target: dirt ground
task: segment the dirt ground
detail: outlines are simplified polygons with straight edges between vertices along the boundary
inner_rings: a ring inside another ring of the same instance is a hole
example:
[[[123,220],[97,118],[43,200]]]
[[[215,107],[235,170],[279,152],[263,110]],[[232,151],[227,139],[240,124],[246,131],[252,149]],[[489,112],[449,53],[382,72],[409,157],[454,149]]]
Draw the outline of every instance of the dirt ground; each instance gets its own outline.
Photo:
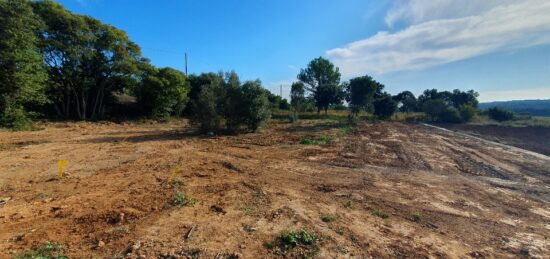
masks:
[[[182,121],[166,123],[44,123],[44,130],[32,132],[0,132],[0,258],[9,258],[50,240],[65,245],[63,253],[72,258],[256,258],[317,256],[324,258],[550,258],[550,157],[528,154],[420,125],[389,122],[366,124],[350,129],[331,121],[303,121],[293,124],[274,121],[259,133],[236,136],[199,137]],[[306,230],[318,239],[314,245],[302,245],[288,250],[266,247],[284,230]],[[196,199],[194,206],[171,206],[170,202],[177,191]],[[59,159],[68,159],[65,178],[59,180],[57,165]],[[168,183],[172,170],[178,164],[183,169]],[[306,139],[324,139],[313,145],[299,144]],[[334,216],[332,222],[324,222],[321,217]]]
[[[491,125],[459,124],[449,124],[440,126],[451,130],[463,132],[473,135],[479,136],[490,140],[532,151],[550,156],[550,127],[536,126],[518,127]]]

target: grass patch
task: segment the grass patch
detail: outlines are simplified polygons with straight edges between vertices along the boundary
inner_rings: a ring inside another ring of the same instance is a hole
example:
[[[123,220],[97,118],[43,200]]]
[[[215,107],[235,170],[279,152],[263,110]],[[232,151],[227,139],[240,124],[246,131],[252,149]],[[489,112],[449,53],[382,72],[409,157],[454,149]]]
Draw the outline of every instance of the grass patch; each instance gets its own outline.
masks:
[[[344,208],[351,209],[353,208],[353,204],[351,200],[349,200],[344,204]]]
[[[170,202],[171,205],[174,206],[192,206],[198,201],[194,198],[189,196],[182,192],[179,192],[175,193]]]
[[[373,210],[372,209],[371,214],[380,218],[385,219],[389,218],[389,214],[386,213],[382,211],[377,210]]]
[[[313,247],[317,244],[317,238],[312,234],[303,229],[299,231],[285,231],[281,232],[277,238],[273,241],[264,243],[264,246],[269,249],[273,249],[278,248],[284,252],[291,250],[298,246]]]
[[[328,223],[335,221],[338,218],[334,215],[322,215],[321,218],[322,221]]]
[[[62,255],[62,251],[65,247],[64,245],[55,243],[50,241],[46,241],[42,246],[29,250],[13,258],[18,259],[68,259],[68,256]]]
[[[418,212],[415,213],[409,217],[410,220],[414,222],[420,222],[423,216],[422,213]]]

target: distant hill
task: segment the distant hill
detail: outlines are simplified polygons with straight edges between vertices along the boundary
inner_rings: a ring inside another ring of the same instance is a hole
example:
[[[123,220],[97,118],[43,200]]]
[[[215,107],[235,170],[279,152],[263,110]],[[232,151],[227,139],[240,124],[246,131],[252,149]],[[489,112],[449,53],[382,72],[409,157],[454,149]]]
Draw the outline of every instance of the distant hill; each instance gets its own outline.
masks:
[[[483,110],[493,107],[497,107],[507,109],[512,111],[518,114],[526,114],[536,116],[550,116],[550,99],[546,100],[526,100],[504,101],[492,102],[480,103],[479,108]]]

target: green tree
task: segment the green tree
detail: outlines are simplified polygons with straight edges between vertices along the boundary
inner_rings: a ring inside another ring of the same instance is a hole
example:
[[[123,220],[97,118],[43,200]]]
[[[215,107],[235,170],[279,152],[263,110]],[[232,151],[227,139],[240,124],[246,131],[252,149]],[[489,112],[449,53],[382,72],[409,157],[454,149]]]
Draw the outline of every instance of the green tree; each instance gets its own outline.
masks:
[[[219,98],[218,94],[220,90],[220,84],[213,82],[208,85],[203,85],[199,93],[196,98],[192,103],[194,113],[192,114],[191,121],[194,123],[199,124],[201,131],[205,133],[216,132],[219,130],[223,116],[220,114],[219,107]]]
[[[189,84],[186,80],[184,73],[171,68],[163,68],[154,73],[145,77],[142,81],[141,86],[137,94],[138,99],[138,103],[147,115],[158,118],[181,115],[188,101],[188,94],[190,90]]]
[[[448,107],[446,103],[443,99],[429,99],[425,101],[424,100],[422,109],[428,116],[430,120],[435,121],[439,120],[444,113],[448,110]]]
[[[375,94],[377,90],[381,84],[373,79],[373,78],[367,75],[366,76],[358,77],[351,79],[347,85],[347,101],[348,101],[352,116],[356,117],[361,110],[370,110],[373,104]]]
[[[34,15],[31,7],[29,1],[23,0],[0,0],[0,126],[9,127],[22,130],[32,127],[32,123],[27,116],[25,106],[29,104],[44,104],[47,100],[43,92],[44,85],[47,75],[43,63],[42,57],[37,46],[38,38],[37,40],[36,32],[41,25],[39,18]]]
[[[249,130],[256,131],[262,123],[266,121],[271,115],[270,103],[267,97],[265,89],[261,85],[261,80],[256,80],[254,81],[248,81],[244,83],[241,89],[242,92],[239,105],[243,110],[241,115],[244,122]]]
[[[97,20],[88,16],[76,15],[68,11],[61,5],[52,1],[45,0],[32,2],[34,10],[42,19],[45,25],[39,35],[41,36],[40,45],[49,73],[48,96],[53,102],[53,106],[58,115],[65,118],[92,119],[103,117],[107,101],[115,99],[113,95],[117,92],[121,92],[126,88],[137,84],[137,78],[140,78],[140,64],[142,60],[139,47],[127,38],[126,33],[114,27],[104,24]]]
[[[305,86],[303,82],[294,82],[291,87],[290,97],[291,99],[291,106],[293,111],[294,117],[294,119],[298,119],[298,112],[303,112],[305,108],[306,103],[305,92]]]
[[[403,91],[395,96],[394,99],[396,101],[401,105],[399,109],[402,112],[406,112],[406,113],[418,111],[418,106],[416,98],[412,92],[408,91]]]
[[[469,122],[473,120],[476,117],[477,113],[477,109],[472,106],[473,105],[466,104],[459,107],[458,110],[462,122]]]
[[[306,84],[306,90],[310,92],[317,108],[318,114],[323,108],[326,114],[330,105],[340,103],[344,98],[342,86],[339,84],[341,75],[338,68],[333,65],[329,60],[320,57],[311,61],[308,65],[306,69],[302,69],[297,78],[302,82]]]
[[[397,110],[397,102],[393,100],[392,96],[388,94],[374,101],[374,113],[378,118],[383,119],[387,119],[391,117]]]

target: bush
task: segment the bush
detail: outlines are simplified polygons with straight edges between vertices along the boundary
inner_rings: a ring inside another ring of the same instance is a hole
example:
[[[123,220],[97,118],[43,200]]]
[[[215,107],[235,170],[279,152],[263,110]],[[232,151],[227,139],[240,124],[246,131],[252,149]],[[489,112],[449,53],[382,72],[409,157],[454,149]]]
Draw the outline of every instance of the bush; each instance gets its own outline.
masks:
[[[508,121],[514,119],[514,113],[508,110],[502,109],[497,107],[493,107],[487,110],[488,117],[499,122]]]
[[[458,123],[462,122],[459,112],[457,110],[448,108],[440,114],[438,120],[439,122],[452,123]]]
[[[379,99],[374,102],[374,114],[380,118],[381,119],[386,119],[391,117],[397,110],[397,102],[395,102],[391,96],[387,95]]]
[[[169,68],[163,68],[145,78],[137,92],[138,103],[148,116],[158,118],[162,118],[181,115],[188,101],[188,94],[190,90],[190,86],[182,72]]]
[[[436,121],[440,119],[440,116],[448,110],[446,103],[441,99],[432,99],[424,102],[422,106],[423,111],[425,112],[432,121]]]
[[[271,107],[266,91],[261,85],[261,81],[248,81],[241,86],[233,81],[233,83],[221,81],[212,83],[206,86],[203,86],[195,101],[193,101],[193,113],[192,122],[199,124],[202,132],[219,132],[223,121],[228,132],[237,133],[243,124],[250,130],[254,131],[258,129],[261,124],[271,116]]]
[[[469,105],[463,105],[459,107],[458,111],[460,115],[462,122],[469,122],[473,120],[477,114],[477,111],[473,106]]]
[[[13,130],[18,131],[31,130],[35,129],[34,123],[32,121],[27,115],[25,111],[21,109],[5,109],[0,116],[0,126],[12,129]]]

